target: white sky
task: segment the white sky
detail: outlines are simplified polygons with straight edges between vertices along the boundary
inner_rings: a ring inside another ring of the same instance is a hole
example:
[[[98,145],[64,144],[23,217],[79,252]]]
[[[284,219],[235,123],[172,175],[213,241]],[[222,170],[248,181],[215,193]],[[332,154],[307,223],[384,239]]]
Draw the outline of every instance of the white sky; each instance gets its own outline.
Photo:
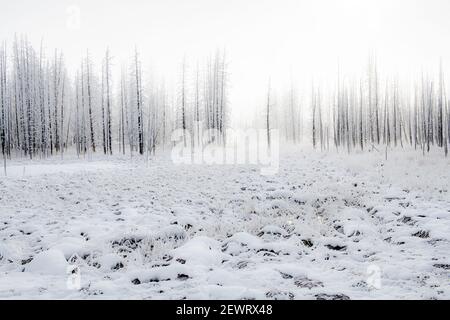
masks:
[[[110,47],[116,65],[132,56],[135,44],[139,48],[144,63],[151,62],[152,68],[172,79],[177,73],[184,53],[193,61],[211,53],[217,48],[226,47],[230,64],[231,84],[230,100],[235,110],[244,112],[263,95],[270,75],[275,83],[280,84],[289,80],[291,73],[300,81],[335,79],[338,60],[342,69],[350,72],[360,72],[365,65],[371,50],[376,51],[380,68],[393,75],[397,73],[404,74],[421,70],[436,71],[440,57],[446,62],[450,59],[450,0],[444,0],[144,0],[39,0],[0,0],[0,40],[11,40],[14,33],[25,34],[38,47],[42,37],[48,50],[63,49],[69,70],[74,70],[78,65],[82,54],[89,48],[94,61],[99,66],[106,47]],[[79,25],[76,20],[77,10],[80,14]]]

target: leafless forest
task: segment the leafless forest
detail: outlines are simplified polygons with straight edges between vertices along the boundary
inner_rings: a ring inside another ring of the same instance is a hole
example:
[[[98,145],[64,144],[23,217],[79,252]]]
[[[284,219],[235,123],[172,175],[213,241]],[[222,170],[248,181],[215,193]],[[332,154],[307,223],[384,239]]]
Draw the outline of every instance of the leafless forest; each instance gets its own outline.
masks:
[[[36,49],[23,37],[17,37],[12,44],[3,43],[0,49],[0,139],[3,158],[20,157],[45,157],[64,153],[67,149],[75,150],[80,155],[92,152],[108,154],[119,153],[155,153],[158,146],[170,144],[171,132],[178,128],[192,131],[196,125],[219,130],[220,134],[216,142],[226,143],[225,131],[229,124],[228,88],[229,84],[226,50],[218,50],[205,61],[193,63],[184,59],[180,67],[178,86],[172,90],[167,89],[164,80],[145,81],[139,51],[135,49],[133,57],[122,70],[120,79],[112,79],[111,54],[107,48],[96,72],[88,51],[81,60],[76,74],[67,74],[63,53],[55,50],[53,55],[46,55],[42,46]],[[450,137],[450,111],[442,65],[437,75],[423,75],[416,81],[412,90],[405,88],[396,78],[380,79],[375,56],[368,60],[366,71],[358,80],[350,80],[337,73],[334,89],[325,91],[318,85],[312,84],[310,92],[300,94],[294,83],[279,94],[272,91],[269,83],[265,105],[260,108],[264,120],[260,122],[266,129],[269,142],[271,129],[279,129],[285,139],[294,143],[306,142],[321,150],[336,148],[349,151],[411,146],[424,153],[434,148],[441,148],[447,157]],[[277,94],[282,98],[272,99]]]

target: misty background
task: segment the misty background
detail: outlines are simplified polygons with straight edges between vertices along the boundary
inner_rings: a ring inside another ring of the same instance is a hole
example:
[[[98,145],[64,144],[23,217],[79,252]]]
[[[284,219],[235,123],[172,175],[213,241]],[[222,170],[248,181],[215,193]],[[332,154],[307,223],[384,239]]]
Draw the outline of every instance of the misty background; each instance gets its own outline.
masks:
[[[366,70],[369,54],[375,54],[381,74],[408,79],[417,78],[422,71],[437,73],[440,59],[444,62],[444,72],[448,74],[447,59],[450,55],[450,22],[448,18],[450,3],[446,0],[396,0],[392,1],[330,0],[248,0],[244,1],[194,0],[186,1],[174,0],[88,1],[21,0],[17,1],[2,1],[0,39],[11,45],[15,35],[26,35],[34,47],[39,48],[41,41],[50,56],[56,48],[63,51],[69,74],[73,74],[88,49],[94,64],[99,65],[107,47],[111,49],[113,69],[116,75],[113,79],[115,89],[120,68],[132,56],[136,45],[140,52],[145,74],[151,72],[153,78],[164,77],[169,85],[176,86],[182,60],[185,56],[190,66],[210,55],[217,49],[226,50],[230,83],[229,100],[234,117],[245,118],[252,115],[264,99],[269,76],[274,88],[285,86],[293,79],[301,93],[309,89],[311,83],[330,83],[336,81],[338,65],[341,73],[350,77],[354,74],[359,76]]]

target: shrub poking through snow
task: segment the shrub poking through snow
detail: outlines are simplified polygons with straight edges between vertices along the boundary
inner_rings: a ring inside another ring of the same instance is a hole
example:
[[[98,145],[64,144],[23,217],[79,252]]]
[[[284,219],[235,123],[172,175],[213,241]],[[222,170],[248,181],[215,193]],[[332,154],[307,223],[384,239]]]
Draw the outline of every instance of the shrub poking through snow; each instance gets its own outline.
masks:
[[[323,293],[315,295],[315,296],[317,300],[350,300],[350,299],[347,295],[341,294],[328,294]]]
[[[310,279],[304,276],[301,276],[294,279],[294,284],[298,287],[302,288],[306,288],[311,289],[317,287],[322,287],[324,286],[322,282],[320,281]]]

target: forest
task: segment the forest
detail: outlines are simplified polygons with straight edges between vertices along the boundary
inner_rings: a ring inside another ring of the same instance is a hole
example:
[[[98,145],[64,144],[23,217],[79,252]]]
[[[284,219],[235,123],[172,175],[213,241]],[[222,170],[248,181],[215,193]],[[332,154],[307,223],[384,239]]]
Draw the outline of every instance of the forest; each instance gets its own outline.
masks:
[[[1,61],[0,66],[1,81],[0,92],[1,113],[0,124],[0,138],[3,156],[9,158],[13,156],[34,157],[46,157],[57,154],[62,154],[69,149],[75,149],[78,155],[96,151],[107,154],[130,152],[134,153],[155,152],[156,146],[170,141],[170,132],[176,128],[190,129],[193,123],[203,121],[208,128],[217,129],[220,133],[224,131],[228,111],[226,98],[227,80],[225,54],[218,51],[206,62],[204,68],[196,67],[193,97],[187,97],[188,78],[185,60],[181,66],[180,89],[177,93],[177,103],[172,103],[173,95],[165,89],[164,83],[152,83],[147,87],[143,87],[143,74],[139,54],[136,49],[132,63],[123,68],[121,79],[117,80],[117,87],[112,87],[110,51],[106,50],[99,75],[93,72],[93,65],[88,52],[80,62],[79,69],[74,77],[69,76],[65,67],[63,53],[55,50],[53,57],[44,56],[43,49],[35,50],[25,39],[15,40],[10,54],[5,43],[0,50]]]
[[[227,71],[228,64],[225,50],[218,50],[202,63],[198,62],[188,70],[186,58],[182,61],[178,84],[172,93],[167,89],[164,80],[145,82],[138,49],[134,51],[134,56],[122,70],[120,79],[112,79],[111,54],[107,48],[101,64],[101,72],[96,74],[88,50],[82,59],[75,75],[69,75],[65,65],[63,52],[55,50],[52,56],[46,55],[43,47],[36,49],[22,35],[10,47],[4,42],[0,48],[0,141],[3,158],[20,157],[46,157],[74,149],[80,155],[97,151],[105,154],[122,153],[156,153],[156,147],[170,144],[170,133],[175,129],[191,130],[200,123],[207,129],[216,129],[221,133],[217,143],[226,143],[225,130],[230,126],[229,119],[230,109],[228,99],[229,75]],[[280,130],[284,139],[295,144],[306,141],[322,151],[335,148],[349,151],[394,147],[408,145],[425,153],[433,147],[441,148],[447,157],[450,137],[450,111],[442,66],[437,77],[422,75],[411,91],[395,79],[380,79],[375,56],[371,56],[364,74],[356,81],[337,75],[334,89],[325,91],[318,85],[312,84],[310,92],[300,96],[295,84],[277,93],[268,85],[266,103],[260,109],[252,125],[266,128],[270,144],[270,131],[275,128]],[[280,95],[282,99],[274,99],[273,95]]]

